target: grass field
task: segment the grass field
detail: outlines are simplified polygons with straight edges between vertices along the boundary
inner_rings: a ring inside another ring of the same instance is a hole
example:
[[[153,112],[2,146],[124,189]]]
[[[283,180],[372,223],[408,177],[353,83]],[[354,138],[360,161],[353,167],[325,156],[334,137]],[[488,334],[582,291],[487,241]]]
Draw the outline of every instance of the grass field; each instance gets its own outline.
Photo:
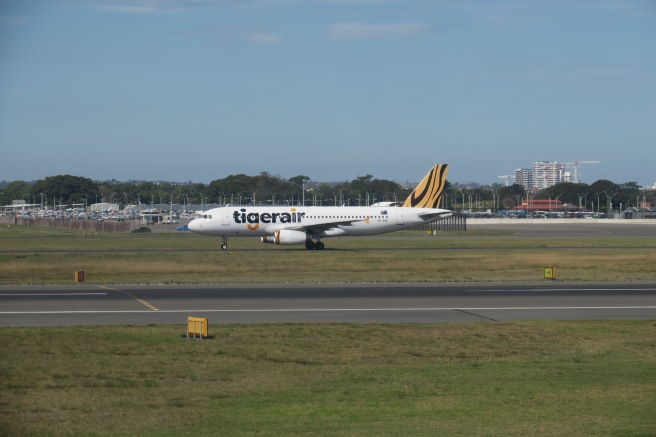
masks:
[[[128,326],[33,328],[0,328],[0,436],[352,435],[357,436],[437,435],[466,436],[656,436],[656,320],[618,321],[360,325],[340,324],[210,325],[211,340],[185,340],[185,326]],[[541,281],[544,266],[556,266],[559,280],[656,280],[656,238],[516,238],[510,233],[441,234],[435,237],[414,231],[374,237],[330,240],[330,250],[308,252],[301,248],[264,246],[255,239],[234,239],[230,252],[217,251],[218,240],[187,234],[81,234],[64,230],[12,228],[0,228],[0,284],[72,283],[75,270],[84,270],[89,283],[174,283],[510,281]]]
[[[219,239],[183,233],[121,234],[84,234],[61,229],[0,227],[0,284],[65,284],[73,281],[75,271],[85,270],[85,281],[90,284],[189,283],[350,282],[454,282],[477,281],[535,281],[543,279],[543,267],[556,267],[557,279],[576,281],[656,280],[656,237],[628,238],[609,237],[591,238],[550,238],[544,237],[516,238],[510,233],[442,233],[435,237],[422,232],[400,232],[372,237],[329,239],[329,249],[322,251],[308,251],[300,246],[278,246],[264,245],[255,238],[231,239],[231,250],[224,252],[218,250]]]
[[[183,326],[43,328],[3,328],[0,350],[0,425],[3,435],[172,435],[392,435],[583,436],[587,435],[640,436],[656,435],[656,325],[655,321],[599,322],[555,322],[406,325],[211,325],[212,340],[185,340]]]

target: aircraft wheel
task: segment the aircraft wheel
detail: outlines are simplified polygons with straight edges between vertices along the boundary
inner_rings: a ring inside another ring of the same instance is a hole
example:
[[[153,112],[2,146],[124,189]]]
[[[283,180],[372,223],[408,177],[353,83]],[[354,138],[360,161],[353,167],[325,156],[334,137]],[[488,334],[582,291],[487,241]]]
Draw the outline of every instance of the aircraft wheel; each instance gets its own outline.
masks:
[[[322,242],[318,241],[315,244],[315,249],[319,250],[323,250],[324,248],[324,244]]]
[[[315,249],[315,243],[311,240],[307,240],[305,244],[306,249],[311,250]]]
[[[225,250],[224,251],[228,249],[228,247],[227,243],[223,243],[221,246],[221,250]]]

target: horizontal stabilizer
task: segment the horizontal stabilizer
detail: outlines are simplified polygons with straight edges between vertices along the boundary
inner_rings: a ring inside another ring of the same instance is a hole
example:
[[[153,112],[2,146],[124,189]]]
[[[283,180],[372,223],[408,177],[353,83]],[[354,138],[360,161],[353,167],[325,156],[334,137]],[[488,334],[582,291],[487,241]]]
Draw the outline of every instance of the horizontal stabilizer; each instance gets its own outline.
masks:
[[[439,212],[431,213],[420,214],[419,216],[422,220],[429,221],[435,221],[437,218],[442,219],[450,217],[454,214],[453,213],[452,211],[444,210],[439,210]]]

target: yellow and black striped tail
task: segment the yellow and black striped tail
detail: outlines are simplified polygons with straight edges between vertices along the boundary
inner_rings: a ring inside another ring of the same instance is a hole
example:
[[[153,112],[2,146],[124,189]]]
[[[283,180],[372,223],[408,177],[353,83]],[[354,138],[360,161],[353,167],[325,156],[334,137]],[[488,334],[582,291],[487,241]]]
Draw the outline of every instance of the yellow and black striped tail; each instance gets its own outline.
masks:
[[[438,208],[443,189],[445,188],[448,164],[436,164],[431,170],[413,191],[405,201],[402,207],[425,208]]]

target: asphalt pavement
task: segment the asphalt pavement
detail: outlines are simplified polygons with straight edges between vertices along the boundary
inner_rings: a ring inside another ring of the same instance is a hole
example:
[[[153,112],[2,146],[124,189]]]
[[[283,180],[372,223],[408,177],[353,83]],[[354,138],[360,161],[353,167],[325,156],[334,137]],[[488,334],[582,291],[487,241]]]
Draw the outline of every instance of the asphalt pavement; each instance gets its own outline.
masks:
[[[433,323],[456,322],[503,322],[529,320],[656,319],[656,283],[567,283],[546,282],[523,284],[334,284],[330,285],[306,284],[283,285],[269,284],[242,286],[94,286],[81,285],[61,286],[0,287],[0,326],[60,326],[116,324],[169,324],[184,323],[189,316],[206,317],[213,323]]]

